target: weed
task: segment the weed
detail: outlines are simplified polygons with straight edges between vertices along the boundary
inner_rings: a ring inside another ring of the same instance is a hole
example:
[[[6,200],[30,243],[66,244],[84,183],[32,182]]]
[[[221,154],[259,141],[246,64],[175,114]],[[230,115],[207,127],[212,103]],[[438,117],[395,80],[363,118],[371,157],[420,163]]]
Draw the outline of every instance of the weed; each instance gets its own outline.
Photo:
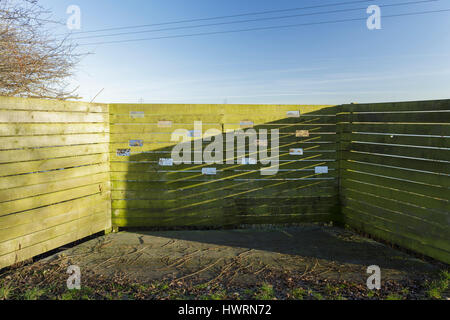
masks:
[[[26,300],[38,300],[45,292],[45,290],[34,287],[36,288],[31,289],[26,291],[23,297],[25,301]]]
[[[273,300],[275,297],[273,287],[272,285],[265,283],[264,283],[255,295],[255,298],[258,300]]]
[[[450,273],[450,272],[446,271],[444,271],[440,273],[439,279],[434,280],[430,283],[427,285],[427,289],[426,293],[429,299],[444,299],[443,294],[449,287]]]
[[[10,297],[12,290],[11,285],[9,284],[5,285],[2,285],[0,288],[0,300],[6,300]]]

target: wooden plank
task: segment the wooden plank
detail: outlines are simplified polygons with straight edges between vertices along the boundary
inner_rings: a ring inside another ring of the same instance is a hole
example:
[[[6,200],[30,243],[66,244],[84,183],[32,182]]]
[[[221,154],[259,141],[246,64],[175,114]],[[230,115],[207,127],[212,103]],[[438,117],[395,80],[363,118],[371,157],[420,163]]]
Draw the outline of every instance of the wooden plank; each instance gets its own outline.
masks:
[[[341,176],[346,179],[348,170],[362,172],[387,177],[428,184],[430,185],[441,186],[446,188],[450,188],[450,180],[447,175],[442,175],[422,172],[409,170],[402,168],[393,168],[385,167],[378,165],[357,162],[347,161],[343,161],[341,164],[341,169],[347,169],[341,171]]]
[[[324,144],[322,145],[311,145],[303,146],[303,156],[290,154],[290,150],[295,148],[291,148],[291,146],[283,147],[279,151],[279,155],[280,165],[283,162],[290,162],[296,160],[309,160],[316,159],[318,162],[320,159],[335,160],[337,151],[333,146],[334,145]],[[155,163],[159,164],[159,160],[162,158],[172,158],[172,150],[166,151],[153,151],[146,152],[134,151],[130,151],[131,156],[118,156],[117,151],[109,153],[111,162],[128,162],[137,163],[141,162],[148,163]],[[223,162],[225,163],[230,159],[234,159],[235,165],[241,164],[237,157],[237,152],[235,152],[235,157],[226,158],[226,150],[224,150]],[[249,153],[248,147],[246,149],[246,158],[251,157],[254,159],[261,159],[260,154]],[[182,166],[189,166],[189,164],[174,165],[177,171]],[[292,167],[293,163],[283,165],[283,167],[296,168],[298,167]],[[256,165],[241,165],[245,168],[251,168]],[[268,152],[268,156],[270,157],[273,151],[271,148]],[[199,167],[202,165],[193,163],[191,166]],[[191,163],[195,159],[191,156]],[[234,167],[231,163],[228,167]],[[163,169],[172,169],[170,168],[160,168]]]
[[[334,180],[321,180],[315,181],[301,180],[275,181],[268,181],[256,179],[249,181],[222,181],[216,184],[213,189],[209,184],[201,184],[193,186],[192,182],[184,181],[169,184],[157,182],[139,181],[112,181],[112,189],[116,191],[124,191],[145,190],[152,193],[155,198],[170,199],[174,197],[185,197],[194,196],[198,194],[226,191],[231,189],[231,192],[249,192],[249,194],[254,195],[259,191],[265,195],[264,191],[271,192],[272,196],[278,195],[283,196],[288,196],[290,192],[294,192],[296,196],[310,193],[324,194],[332,191],[326,191],[332,188],[334,191],[337,186]]]
[[[58,112],[54,111],[50,112],[44,111],[22,111],[0,110],[0,123],[84,123],[88,122],[95,123],[104,123],[108,122],[108,114],[102,113],[92,113],[70,112]]]
[[[343,133],[341,136],[342,141],[351,141],[366,142],[384,144],[402,145],[421,146],[440,148],[450,148],[450,137],[445,138],[445,137],[416,136],[412,135],[400,136],[401,135],[379,134],[369,134],[347,133]]]
[[[75,214],[65,214],[49,219],[40,221],[32,225],[26,225],[27,229],[24,229],[25,225],[21,226],[18,230],[23,229],[19,237],[15,238],[11,237],[13,233],[18,234],[17,230],[7,230],[10,236],[10,240],[4,241],[0,243],[0,251],[2,254],[6,254],[17,251],[56,237],[61,235],[68,231],[78,228],[87,222],[92,223],[103,221],[104,223],[107,219],[106,210],[106,202],[98,205],[97,208],[85,208],[85,210],[80,210]],[[4,233],[6,230],[0,230],[0,233]]]
[[[106,142],[101,144],[78,145],[58,147],[42,148],[29,149],[17,150],[8,150],[0,151],[0,163],[8,163],[22,161],[20,162],[29,161],[42,160],[46,159],[59,158],[77,156],[90,155],[104,153],[109,153],[109,146]]]
[[[377,144],[372,144],[358,143],[354,142],[349,144],[349,150],[361,152],[375,153],[378,154],[392,155],[425,159],[448,161],[450,160],[450,149],[440,149],[420,147],[408,146],[396,146]]]
[[[105,190],[107,190],[107,184],[103,182],[90,185],[75,188],[38,196],[23,199],[0,203],[0,217],[5,215],[50,205],[90,195],[101,193]]]
[[[98,133],[109,133],[109,126],[105,123],[73,123],[69,125],[61,123],[44,124],[42,123],[0,123],[0,136],[20,136],[43,135],[60,135],[75,134]]]
[[[222,122],[222,115],[219,113],[197,113],[192,112],[184,114],[181,112],[172,114],[162,114],[146,113],[141,117],[134,117],[128,113],[122,114],[123,113],[111,114],[110,119],[111,124],[118,124],[125,125],[134,124],[156,124],[160,121],[171,121],[174,123],[190,125],[196,121],[200,121],[205,124],[218,124]],[[140,109],[135,111],[141,111]]]
[[[343,110],[350,112],[378,112],[401,111],[427,111],[446,110],[450,110],[450,100],[431,100],[429,101],[422,101],[402,102],[382,103],[360,104],[347,104],[343,106]]]
[[[343,212],[346,217],[346,223],[359,230],[403,247],[426,255],[444,262],[450,263],[450,256],[449,252],[423,243],[424,242],[405,237],[381,225],[376,225],[371,223],[373,220],[370,216],[358,211],[347,208],[343,208]]]
[[[450,163],[428,160],[412,159],[408,158],[391,156],[387,155],[380,155],[364,153],[356,152],[348,152],[344,151],[342,152],[344,159],[375,164],[404,168],[405,169],[412,169],[416,170],[433,172],[439,174],[443,174],[450,173]]]
[[[109,172],[109,163],[101,163],[99,164],[89,165],[85,166],[61,170],[52,171],[29,174],[24,175],[3,177],[0,178],[0,189],[5,189],[21,187],[34,185],[57,181],[61,180],[74,178],[91,174],[95,174],[103,172]]]
[[[288,133],[294,135],[297,130],[309,130],[311,135],[317,135],[321,134],[326,135],[336,134],[336,125],[322,124],[290,124],[292,125],[284,124],[277,125],[269,124],[263,124],[261,125],[256,125],[252,128],[258,132],[264,129],[270,134],[272,130],[278,130],[280,134],[284,134]],[[238,122],[237,124],[224,124],[223,128],[225,132],[241,130],[241,126]],[[247,129],[244,130],[247,131]]]
[[[343,184],[347,178],[350,182],[359,182],[385,186],[406,192],[409,192],[419,196],[423,196],[450,201],[450,193],[447,188],[436,186],[429,185],[417,182],[398,180],[394,178],[375,176],[370,174],[350,171],[345,171],[345,177],[341,179]]]
[[[420,111],[400,112],[383,112],[369,113],[353,113],[348,116],[348,121],[353,122],[364,122],[368,123],[375,122],[391,123],[395,122],[402,123],[450,123],[450,107],[449,110],[431,112],[429,111],[424,112]]]
[[[209,113],[232,114],[240,113],[245,115],[254,114],[257,112],[263,112],[266,114],[284,114],[286,117],[286,112],[295,110],[299,110],[303,113],[328,114],[335,114],[336,107],[328,105],[261,105],[229,104],[225,105],[221,104],[148,104],[110,104],[110,110],[111,114],[128,114],[132,111],[143,111],[152,114],[166,115],[173,114],[189,114],[194,112],[199,113]]]
[[[109,181],[109,172],[101,173],[74,178],[47,183],[39,184],[35,185],[16,188],[0,190],[0,203],[2,202],[9,201],[26,198],[46,194],[50,194],[52,193],[75,188],[76,187],[88,185],[105,182]]]
[[[186,124],[180,124],[174,123],[170,126],[165,127],[161,127],[156,123],[136,123],[134,124],[111,124],[111,135],[129,134],[130,135],[139,135],[150,134],[163,136],[166,135],[170,136],[175,130],[180,130],[184,129],[189,131],[194,129],[194,123]],[[202,130],[204,134],[209,130],[216,129],[222,132],[222,126],[221,122],[216,124],[202,124]]]
[[[393,189],[388,186],[383,186],[359,182],[353,180],[343,179],[341,183],[342,191],[342,195],[346,196],[347,189],[363,193],[368,193],[377,196],[407,203],[417,206],[438,210],[444,212],[448,211],[450,216],[450,201],[428,197],[419,194],[408,192],[404,190],[399,190]]]
[[[108,154],[96,154],[92,155],[80,156],[53,159],[32,161],[26,162],[18,162],[12,163],[0,164],[0,175],[4,176],[15,175],[30,173],[42,172],[52,170],[65,168],[69,168],[93,164],[104,163],[108,161]]]
[[[104,104],[93,103],[79,102],[56,100],[39,99],[31,98],[2,97],[1,97],[0,98],[0,109],[11,110],[52,111],[75,112],[91,112],[95,113],[102,112],[108,112],[108,105]]]
[[[182,227],[191,226],[226,227],[239,226],[243,224],[278,224],[316,222],[330,222],[332,218],[331,214],[324,212],[326,213],[304,214],[306,215],[297,214],[257,216],[244,216],[222,217],[223,218],[206,216],[201,218],[197,217],[189,218],[183,217],[181,218],[175,217],[159,219],[143,218],[135,218],[131,219],[123,218],[113,218],[113,225],[120,227],[144,227],[148,226],[157,227]]]
[[[378,194],[369,194],[367,189],[360,191],[347,188],[344,191],[344,206],[352,207],[356,207],[356,205],[361,205],[362,209],[366,205],[375,208],[374,210],[382,209],[390,212],[385,215],[398,217],[399,223],[414,223],[420,226],[424,224],[426,225],[430,225],[430,229],[444,231],[439,228],[449,229],[446,227],[450,221],[450,215],[448,210],[448,206],[443,209],[439,208],[437,209],[429,207],[427,202],[420,205],[404,202],[398,199],[390,199],[386,197],[383,197]],[[359,204],[354,204],[355,200]]]
[[[104,203],[109,204],[110,202],[110,192],[104,192],[88,196],[63,202],[49,206],[38,208],[0,217],[0,242],[19,237],[27,232],[30,226],[40,225],[38,223],[47,219],[52,219],[62,215],[76,215],[80,213],[84,210],[89,210],[92,212],[97,206],[101,207]],[[111,211],[105,211],[106,216],[111,215]]]
[[[341,126],[345,128],[345,127],[352,132],[365,133],[382,133],[399,134],[420,135],[441,136],[439,137],[450,136],[450,125],[436,124],[397,124],[375,123],[366,124],[362,123],[353,123],[351,124],[341,124]]]
[[[0,256],[0,268],[2,268],[28,259],[41,254],[91,235],[104,230],[106,224],[104,217],[98,216],[100,217],[96,222],[95,217],[91,217],[91,220],[85,220],[68,228],[68,229],[59,236],[34,245],[15,252]]]
[[[375,226],[384,226],[386,229],[408,238],[423,242],[430,246],[442,249],[450,250],[450,235],[448,231],[435,225],[419,220],[409,218],[401,214],[393,212],[383,208],[373,207],[372,205],[361,202],[349,201],[349,208],[363,213],[359,215],[363,217],[369,216],[368,221]]]
[[[63,135],[37,136],[28,136],[24,137],[20,136],[8,137],[2,137],[2,145],[0,146],[0,150],[15,149],[25,148],[42,147],[46,147],[76,145],[86,144],[105,143],[109,143],[109,135],[106,133],[102,133],[98,134],[85,134]]]

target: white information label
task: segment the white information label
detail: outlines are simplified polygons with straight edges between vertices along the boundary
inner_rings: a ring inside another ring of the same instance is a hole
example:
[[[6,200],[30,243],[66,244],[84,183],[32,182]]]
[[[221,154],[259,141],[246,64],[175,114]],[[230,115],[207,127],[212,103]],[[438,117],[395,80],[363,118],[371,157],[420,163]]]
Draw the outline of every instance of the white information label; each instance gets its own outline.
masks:
[[[205,175],[216,175],[217,173],[217,169],[215,168],[203,168],[202,170],[202,174]]]
[[[252,121],[246,120],[244,120],[240,122],[240,127],[243,128],[250,128],[254,126],[254,122]]]
[[[301,149],[290,149],[290,155],[302,155],[304,154],[303,149],[299,148]]]
[[[116,152],[117,156],[121,157],[124,156],[122,157],[130,156],[131,152],[131,149],[117,149]]]
[[[318,174],[324,174],[328,173],[328,167],[326,166],[318,166],[320,167],[315,167],[315,173]]]
[[[172,121],[167,121],[163,120],[158,122],[158,127],[161,128],[168,128],[172,127],[173,124]]]
[[[130,113],[130,117],[133,118],[144,118],[145,114],[145,112],[139,111],[131,111]]]
[[[252,158],[242,158],[241,160],[241,164],[244,165],[256,165],[257,163],[256,159]]]
[[[159,165],[162,166],[173,166],[173,159],[169,158],[160,158],[159,161]]]
[[[288,117],[299,118],[300,116],[300,111],[288,111],[287,114]]]
[[[296,137],[309,137],[310,135],[308,130],[297,130],[296,133]]]

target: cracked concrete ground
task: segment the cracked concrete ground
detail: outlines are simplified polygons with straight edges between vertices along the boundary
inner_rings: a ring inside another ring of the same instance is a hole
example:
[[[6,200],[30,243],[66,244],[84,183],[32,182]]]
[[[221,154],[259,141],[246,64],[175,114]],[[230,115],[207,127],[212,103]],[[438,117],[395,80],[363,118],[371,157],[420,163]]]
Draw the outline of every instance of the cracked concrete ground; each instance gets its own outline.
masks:
[[[217,279],[228,270],[238,270],[228,281],[243,285],[256,284],[258,274],[268,269],[284,272],[292,272],[302,275],[313,274],[319,279],[342,280],[360,283],[365,283],[368,276],[366,270],[369,265],[377,265],[382,269],[382,280],[395,280],[412,279],[437,270],[437,267],[407,254],[340,228],[305,225],[305,226],[270,228],[265,227],[239,230],[181,231],[148,232],[142,231],[111,234],[92,240],[47,258],[47,262],[63,257],[68,259],[70,264],[77,265],[83,270],[87,270],[105,276],[111,275],[117,272],[125,272],[132,277],[144,283],[162,279],[183,280],[195,277],[204,281]]]

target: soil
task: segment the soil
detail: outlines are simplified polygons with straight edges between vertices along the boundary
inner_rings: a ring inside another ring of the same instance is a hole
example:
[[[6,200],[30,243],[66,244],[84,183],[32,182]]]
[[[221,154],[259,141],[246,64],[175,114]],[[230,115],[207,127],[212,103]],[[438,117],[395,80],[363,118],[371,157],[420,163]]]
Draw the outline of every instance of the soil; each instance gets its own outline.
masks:
[[[446,265],[428,262],[344,229],[314,225],[290,227],[265,227],[237,230],[175,231],[142,231],[114,233],[93,239],[38,261],[5,270],[0,274],[0,288],[7,288],[7,299],[234,299],[430,299],[430,290],[442,274],[449,271]],[[366,283],[368,276],[367,267],[375,264],[381,268],[382,289],[378,290],[368,290]],[[72,265],[80,266],[82,290],[67,290],[67,268]],[[444,286],[436,298],[447,299],[448,295]],[[448,284],[448,278],[443,281]]]

